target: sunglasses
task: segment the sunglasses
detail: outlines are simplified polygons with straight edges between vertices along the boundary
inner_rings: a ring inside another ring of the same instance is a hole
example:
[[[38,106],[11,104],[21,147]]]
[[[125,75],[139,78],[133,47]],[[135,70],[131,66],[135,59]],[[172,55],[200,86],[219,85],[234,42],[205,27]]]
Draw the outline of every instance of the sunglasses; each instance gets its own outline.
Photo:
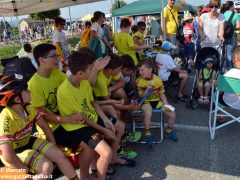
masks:
[[[218,6],[208,6],[211,8],[218,8]]]
[[[60,25],[65,26],[66,23],[60,23]]]
[[[60,56],[58,54],[54,54],[52,55],[46,56],[43,58],[47,58],[58,59]]]

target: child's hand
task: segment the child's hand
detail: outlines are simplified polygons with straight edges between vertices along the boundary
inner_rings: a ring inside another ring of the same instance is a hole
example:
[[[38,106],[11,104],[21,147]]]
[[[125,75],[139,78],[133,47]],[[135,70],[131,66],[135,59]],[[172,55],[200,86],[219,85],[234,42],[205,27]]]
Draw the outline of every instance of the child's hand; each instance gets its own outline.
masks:
[[[71,115],[68,117],[69,121],[69,123],[84,123],[85,122],[85,118],[86,118],[85,114],[81,112],[77,112],[79,113],[75,113]]]
[[[154,86],[154,84],[151,80],[147,88],[148,89],[152,89]]]
[[[135,102],[133,104],[131,101],[131,104],[127,105],[129,110],[131,111],[135,111],[139,110],[139,104]]]
[[[104,124],[106,128],[112,130],[114,132],[115,132],[115,128],[111,121],[108,119],[104,121]]]
[[[108,56],[107,56],[103,58],[99,58],[94,62],[93,69],[94,69],[98,71],[102,70],[109,62],[111,58]]]

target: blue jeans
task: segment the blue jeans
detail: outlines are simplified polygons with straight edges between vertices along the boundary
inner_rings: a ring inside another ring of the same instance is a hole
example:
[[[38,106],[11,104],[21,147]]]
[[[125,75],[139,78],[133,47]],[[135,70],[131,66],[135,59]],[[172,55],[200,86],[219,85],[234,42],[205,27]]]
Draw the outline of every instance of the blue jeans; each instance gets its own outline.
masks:
[[[226,68],[228,69],[232,68],[232,57],[234,42],[234,37],[230,38],[225,40],[226,54]]]

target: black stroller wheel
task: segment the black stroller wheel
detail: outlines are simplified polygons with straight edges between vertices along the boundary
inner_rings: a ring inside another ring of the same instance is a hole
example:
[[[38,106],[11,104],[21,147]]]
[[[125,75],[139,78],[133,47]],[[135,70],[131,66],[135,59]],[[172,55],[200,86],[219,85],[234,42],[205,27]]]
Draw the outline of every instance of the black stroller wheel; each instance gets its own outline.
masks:
[[[191,108],[191,105],[193,100],[192,99],[188,99],[186,102],[186,108]]]
[[[192,102],[191,106],[194,111],[198,106],[198,102],[196,101],[192,101]]]

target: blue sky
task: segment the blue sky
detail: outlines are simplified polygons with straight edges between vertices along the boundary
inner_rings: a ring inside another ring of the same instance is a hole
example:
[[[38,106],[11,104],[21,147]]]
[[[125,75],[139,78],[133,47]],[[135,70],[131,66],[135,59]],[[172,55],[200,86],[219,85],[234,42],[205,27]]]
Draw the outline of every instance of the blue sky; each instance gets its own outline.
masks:
[[[78,18],[83,16],[89,13],[92,13],[97,10],[100,10],[105,13],[109,13],[109,6],[112,4],[110,3],[115,1],[113,0],[106,0],[108,1],[94,3],[82,5],[74,6],[73,5],[70,9],[72,18]],[[208,4],[209,0],[186,0],[187,3],[198,6],[198,5],[207,4]],[[66,18],[69,18],[69,12],[68,8],[62,8],[61,11],[61,15]],[[135,1],[137,0],[125,0],[125,2],[130,3]],[[228,0],[222,0],[222,3],[224,3]],[[161,1],[162,0],[159,0],[159,4]],[[165,1],[167,0],[163,0]]]
[[[93,13],[95,11],[99,10],[105,13],[109,13],[109,7],[110,7],[112,2],[114,2],[114,0],[109,0],[105,1],[99,2],[87,4],[75,6],[70,7],[71,15],[72,18],[74,19],[78,19],[89,13]],[[187,3],[198,6],[199,5],[204,4],[208,4],[209,0],[186,0]],[[69,8],[61,8],[61,16],[67,19],[69,18]],[[132,2],[137,1],[135,0],[125,0],[128,4]],[[26,18],[28,16],[23,16],[18,19],[24,18],[22,17]],[[224,3],[228,0],[222,0],[222,3]],[[10,18],[6,18],[7,21],[10,21]],[[162,0],[159,0],[159,4],[161,1]],[[13,19],[15,20],[14,16]],[[165,1],[167,0],[163,0]]]

